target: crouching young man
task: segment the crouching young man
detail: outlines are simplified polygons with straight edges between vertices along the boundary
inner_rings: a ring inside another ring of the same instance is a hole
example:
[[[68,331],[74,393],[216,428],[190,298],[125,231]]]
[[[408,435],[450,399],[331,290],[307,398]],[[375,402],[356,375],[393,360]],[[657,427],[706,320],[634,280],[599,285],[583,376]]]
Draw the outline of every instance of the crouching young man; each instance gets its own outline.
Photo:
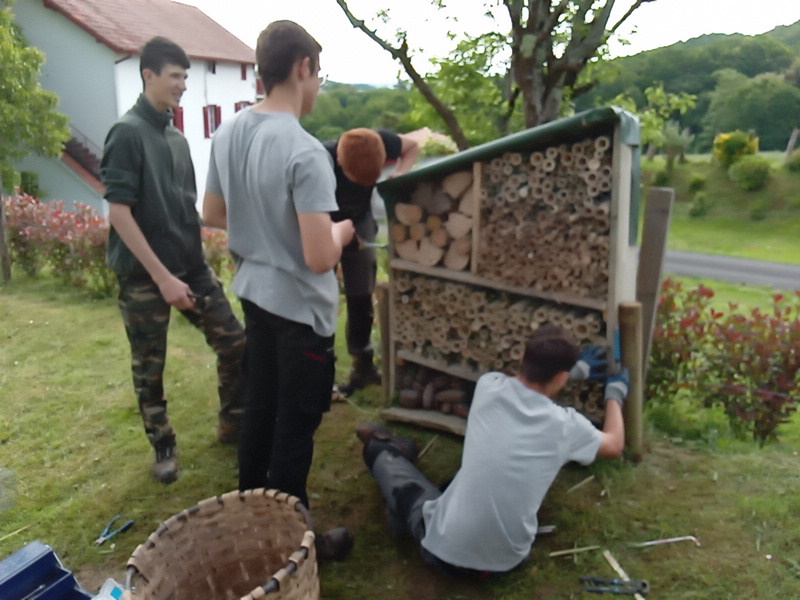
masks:
[[[602,432],[576,410],[556,405],[551,399],[565,386],[577,364],[586,367],[580,376],[587,377],[597,364],[584,363],[578,348],[559,327],[546,326],[537,330],[527,342],[520,373],[515,378],[495,371],[482,376],[477,383],[467,423],[461,466],[444,493],[415,468],[416,448],[411,440],[392,436],[384,427],[366,422],[356,432],[364,444],[363,457],[386,500],[390,524],[395,534],[411,534],[420,544],[424,560],[444,574],[499,573],[514,569],[528,558],[538,527],[537,513],[545,495],[563,465],[572,461],[587,465],[599,457],[620,457],[624,446],[622,407],[628,392],[629,377],[627,371],[606,378],[606,415]],[[596,353],[589,360],[596,361]]]

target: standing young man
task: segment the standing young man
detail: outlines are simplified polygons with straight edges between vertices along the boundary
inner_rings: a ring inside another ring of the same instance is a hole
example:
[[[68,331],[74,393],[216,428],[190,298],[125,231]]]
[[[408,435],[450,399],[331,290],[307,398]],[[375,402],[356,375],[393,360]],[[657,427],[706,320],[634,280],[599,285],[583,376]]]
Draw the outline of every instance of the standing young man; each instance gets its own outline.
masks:
[[[134,387],[147,436],[156,453],[152,473],[156,480],[166,483],[175,481],[179,474],[175,432],[168,417],[163,378],[171,306],[180,310],[194,326],[201,330],[217,356],[218,389],[220,401],[218,436],[225,443],[235,442],[244,399],[244,378],[240,369],[245,347],[244,331],[236,318],[217,278],[204,259],[200,220],[196,207],[196,182],[188,144],[181,132],[171,125],[172,111],[179,106],[190,64],[185,52],[170,40],[156,36],[142,48],[140,67],[144,90],[135,105],[113,125],[106,139],[101,167],[101,174],[109,204],[110,233],[108,259],[120,282],[119,304],[131,349]]]
[[[496,372],[483,375],[477,383],[467,423],[461,467],[443,493],[412,465],[417,453],[411,440],[391,436],[387,429],[369,422],[359,427],[357,434],[364,444],[362,455],[386,500],[391,527],[396,534],[410,533],[420,544],[424,561],[446,575],[510,571],[527,559],[537,531],[539,506],[562,466],[571,460],[586,465],[601,457],[620,457],[624,446],[622,407],[628,392],[628,371],[607,377],[605,423],[602,431],[573,409],[561,407],[551,400],[576,372],[580,378],[598,378],[593,365],[602,366],[593,351],[583,355],[589,358],[581,365],[579,350],[562,329],[547,325],[537,330],[527,342],[520,373],[515,378]],[[584,369],[574,369],[576,362]]]
[[[347,131],[337,140],[330,140],[323,143],[333,159],[336,179],[336,198],[338,209],[332,216],[333,221],[352,220],[359,239],[368,242],[374,242],[378,228],[371,207],[374,188],[385,167],[394,164],[393,176],[402,175],[411,169],[420,154],[419,134],[400,134],[380,129],[357,128]],[[358,240],[354,240],[342,251],[341,264],[347,308],[346,338],[348,351],[352,358],[352,367],[347,383],[338,388],[345,396],[367,385],[381,383],[381,375],[373,364],[374,353],[371,341],[371,334],[374,317],[373,297],[376,281],[377,264],[375,247],[360,247]]]
[[[333,223],[329,213],[336,210],[335,181],[330,157],[320,142],[302,129],[298,118],[312,111],[320,85],[320,46],[302,27],[291,21],[275,21],[259,34],[255,56],[266,95],[259,103],[241,111],[217,130],[213,141],[204,205],[204,218],[209,225],[228,229],[230,250],[239,260],[232,288],[242,301],[248,344],[246,367],[249,389],[239,448],[239,489],[276,488],[298,497],[308,506],[307,479],[313,456],[313,436],[330,404],[334,373],[334,346],[339,294],[334,269],[355,231],[350,220]]]

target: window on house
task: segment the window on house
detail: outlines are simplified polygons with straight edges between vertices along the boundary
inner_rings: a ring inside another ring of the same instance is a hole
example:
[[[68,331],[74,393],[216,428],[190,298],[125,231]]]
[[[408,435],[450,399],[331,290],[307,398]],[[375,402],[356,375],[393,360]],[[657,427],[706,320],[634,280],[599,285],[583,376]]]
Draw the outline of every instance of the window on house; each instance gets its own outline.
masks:
[[[248,70],[248,65],[245,63],[241,63],[241,78],[242,82],[247,80]]]
[[[204,129],[205,138],[210,138],[219,126],[221,123],[221,107],[218,105],[208,105],[203,107]]]
[[[251,105],[253,103],[249,101],[239,101],[234,104],[235,112],[237,112],[246,107]]]
[[[265,93],[263,82],[259,76],[256,81],[256,92],[258,97],[262,97],[266,94]]]
[[[184,132],[184,113],[182,107],[178,107],[173,110],[173,125],[182,132]]]
[[[216,61],[208,61],[208,71],[213,74],[217,73],[216,72]]]

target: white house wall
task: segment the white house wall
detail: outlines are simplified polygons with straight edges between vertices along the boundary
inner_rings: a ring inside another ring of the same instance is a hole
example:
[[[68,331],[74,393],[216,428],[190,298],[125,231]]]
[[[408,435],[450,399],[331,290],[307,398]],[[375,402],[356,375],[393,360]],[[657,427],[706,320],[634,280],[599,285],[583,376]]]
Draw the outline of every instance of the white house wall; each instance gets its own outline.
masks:
[[[117,119],[134,105],[143,88],[139,72],[139,55],[118,55],[64,16],[43,6],[42,0],[17,0],[12,9],[30,44],[42,50],[46,55],[42,76],[42,87],[56,92],[60,98],[59,110],[69,116],[72,126],[101,150],[108,130]],[[211,139],[204,136],[203,106],[212,104],[221,106],[221,122],[231,117],[236,103],[242,101],[255,101],[256,85],[253,65],[247,66],[247,80],[242,80],[240,63],[216,62],[215,73],[210,72],[208,61],[192,57],[187,82],[187,90],[181,101],[184,112],[184,133],[189,143],[196,173],[199,207],[203,196],[210,152]],[[48,198],[102,205],[99,196],[88,186],[83,186],[95,195],[95,201],[87,202],[86,191],[67,184],[62,175],[66,166],[57,159],[49,159],[59,164],[48,167],[48,158],[18,165],[19,170],[33,170],[39,174],[40,186],[48,191]]]
[[[40,198],[45,201],[64,200],[67,209],[71,209],[76,202],[93,207],[99,214],[107,216],[107,205],[96,190],[85,181],[62,161],[31,154],[17,164],[16,168],[21,171],[28,171],[37,173],[39,177],[38,184],[40,191]]]

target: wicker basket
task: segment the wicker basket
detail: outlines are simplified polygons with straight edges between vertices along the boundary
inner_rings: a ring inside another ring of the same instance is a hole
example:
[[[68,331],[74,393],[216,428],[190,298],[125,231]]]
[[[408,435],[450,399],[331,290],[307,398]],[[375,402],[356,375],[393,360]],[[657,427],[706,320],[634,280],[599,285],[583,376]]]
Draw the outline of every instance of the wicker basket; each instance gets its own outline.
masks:
[[[273,490],[256,489],[245,492],[232,492],[205,500],[171,517],[142,544],[136,548],[129,560],[125,597],[134,600],[251,600],[267,596],[271,599],[294,600],[318,600],[320,592],[313,533],[309,513],[298,498]]]

